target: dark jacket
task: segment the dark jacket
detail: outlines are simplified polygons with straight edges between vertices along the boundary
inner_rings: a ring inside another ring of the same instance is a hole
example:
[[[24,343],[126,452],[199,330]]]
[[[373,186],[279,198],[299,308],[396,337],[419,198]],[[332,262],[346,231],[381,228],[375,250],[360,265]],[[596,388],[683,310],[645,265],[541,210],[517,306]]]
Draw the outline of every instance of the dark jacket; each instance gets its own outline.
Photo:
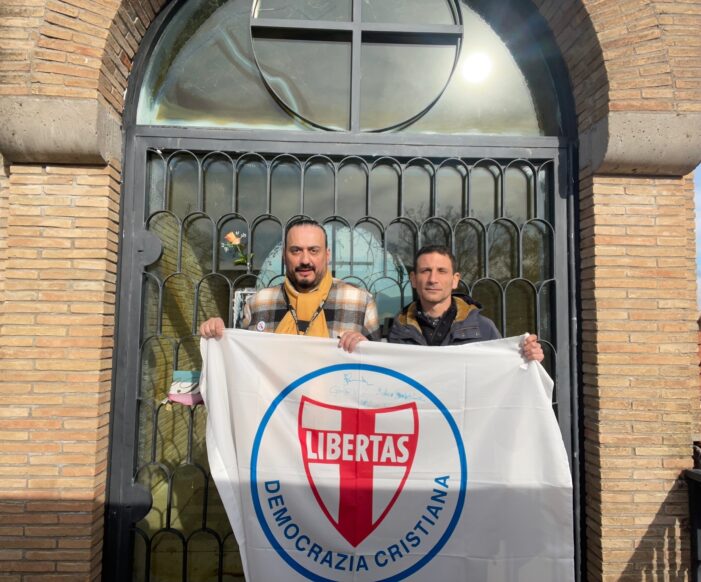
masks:
[[[480,310],[476,305],[470,304],[458,297],[454,297],[457,312],[450,330],[440,345],[458,345],[502,338],[499,332],[491,320],[480,314]],[[395,318],[388,337],[389,343],[428,345],[417,319],[417,305],[415,301]]]

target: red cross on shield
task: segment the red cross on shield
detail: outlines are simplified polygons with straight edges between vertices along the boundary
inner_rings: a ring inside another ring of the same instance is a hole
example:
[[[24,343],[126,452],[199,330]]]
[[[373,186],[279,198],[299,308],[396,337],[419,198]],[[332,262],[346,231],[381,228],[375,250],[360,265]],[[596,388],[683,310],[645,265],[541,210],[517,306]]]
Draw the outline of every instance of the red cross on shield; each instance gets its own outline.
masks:
[[[298,432],[306,474],[315,498],[326,516],[343,537],[354,547],[361,543],[385,518],[400,495],[411,469],[417,445],[419,429],[417,406],[414,402],[388,408],[366,409],[336,406],[313,400],[303,395],[300,404],[298,419]]]

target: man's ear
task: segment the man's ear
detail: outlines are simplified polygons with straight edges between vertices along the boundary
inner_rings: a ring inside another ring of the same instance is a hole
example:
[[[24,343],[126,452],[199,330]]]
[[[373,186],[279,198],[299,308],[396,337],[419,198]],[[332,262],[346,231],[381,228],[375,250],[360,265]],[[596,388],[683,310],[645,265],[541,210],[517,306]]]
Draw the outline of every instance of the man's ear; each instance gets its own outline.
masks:
[[[416,289],[416,279],[415,272],[412,270],[409,275],[410,281],[412,288]]]
[[[330,264],[331,256],[331,252],[329,247],[326,248],[327,261],[327,265]]]
[[[460,280],[460,274],[456,271],[453,275],[452,288],[454,290],[456,290],[459,284]]]

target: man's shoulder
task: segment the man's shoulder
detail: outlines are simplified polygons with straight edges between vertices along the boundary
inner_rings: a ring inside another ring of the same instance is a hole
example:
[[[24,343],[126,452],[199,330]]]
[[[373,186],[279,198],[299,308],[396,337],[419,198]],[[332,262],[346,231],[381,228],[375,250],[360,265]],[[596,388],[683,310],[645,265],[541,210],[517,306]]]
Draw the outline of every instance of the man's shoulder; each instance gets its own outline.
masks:
[[[261,308],[265,308],[284,300],[281,284],[275,286],[263,288],[255,292],[249,300],[249,304],[253,307]]]
[[[366,303],[372,300],[372,295],[367,291],[354,285],[339,279],[334,278],[332,286],[333,300],[340,302],[352,301],[355,302],[362,302]]]

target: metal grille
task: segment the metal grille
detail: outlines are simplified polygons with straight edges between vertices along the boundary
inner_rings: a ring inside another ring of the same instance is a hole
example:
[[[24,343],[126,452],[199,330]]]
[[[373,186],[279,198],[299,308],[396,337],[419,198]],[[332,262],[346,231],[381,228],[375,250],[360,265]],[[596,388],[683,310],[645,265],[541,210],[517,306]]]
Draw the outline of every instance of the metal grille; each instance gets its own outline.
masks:
[[[537,331],[546,349],[546,367],[556,375],[556,342],[554,248],[557,241],[554,221],[555,167],[554,159],[478,159],[300,155],[239,152],[146,151],[141,215],[142,253],[149,256],[141,268],[137,435],[132,473],[135,486],[147,490],[153,502],[150,512],[133,527],[133,580],[236,580],[243,574],[234,537],[209,473],[204,442],[205,408],[167,403],[167,395],[175,370],[199,371],[201,365],[197,329],[201,321],[216,315],[235,323],[237,291],[278,283],[283,277],[281,241],[285,222],[300,213],[322,221],[326,226],[333,255],[331,267],[334,275],[366,288],[376,295],[381,318],[390,318],[413,299],[408,278],[414,252],[425,243],[450,245],[458,258],[463,290],[479,300],[505,336]],[[227,253],[222,245],[228,232],[245,235],[235,254]]]

